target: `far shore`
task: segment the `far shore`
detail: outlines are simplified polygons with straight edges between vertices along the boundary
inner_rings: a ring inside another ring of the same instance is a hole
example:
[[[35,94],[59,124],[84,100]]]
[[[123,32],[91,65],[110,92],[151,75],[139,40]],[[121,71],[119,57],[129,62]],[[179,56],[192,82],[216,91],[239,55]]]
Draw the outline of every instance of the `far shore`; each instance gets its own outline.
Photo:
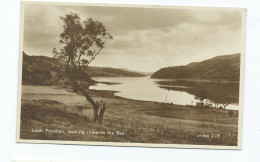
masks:
[[[224,80],[214,80],[200,79],[196,79],[180,78],[153,78],[150,76],[141,76],[139,77],[144,77],[152,79],[165,80],[165,81],[170,80],[176,80],[183,81],[181,80],[187,81],[202,82],[208,82],[223,83],[240,83],[240,81],[236,81]],[[92,77],[92,79],[95,78],[127,78],[124,76],[98,76],[100,77],[96,76],[94,77]],[[131,78],[139,78],[138,76],[136,77],[128,77]]]
[[[181,79],[173,78],[152,78],[151,76],[151,79],[159,79],[167,81],[168,80],[172,80],[183,81],[187,81],[202,82],[206,82],[221,83],[240,83],[240,81],[236,81],[222,80],[213,80],[199,79],[184,79],[186,78]]]

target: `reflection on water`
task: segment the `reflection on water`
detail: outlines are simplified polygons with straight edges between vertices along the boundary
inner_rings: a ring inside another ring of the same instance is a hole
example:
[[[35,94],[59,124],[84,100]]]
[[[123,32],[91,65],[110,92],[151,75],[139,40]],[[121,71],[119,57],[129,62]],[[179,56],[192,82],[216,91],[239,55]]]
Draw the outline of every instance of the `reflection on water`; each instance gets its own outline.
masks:
[[[106,82],[121,83],[119,84],[115,84],[111,85],[100,83],[90,87],[90,89],[101,90],[109,90],[118,91],[116,95],[127,98],[138,100],[164,102],[183,105],[195,105],[198,100],[194,99],[194,96],[184,89],[196,88],[189,84],[172,85],[168,84],[167,86],[171,88],[165,88],[165,83],[162,89],[159,87],[163,84],[159,84],[157,83],[165,80],[159,79],[151,79],[147,77],[127,77],[129,78],[123,77],[125,78],[93,78],[97,81],[102,82]],[[227,109],[238,109],[238,104],[234,103],[227,106]],[[219,87],[212,83],[209,87],[213,87],[219,90]],[[206,85],[211,83],[204,83],[201,85]]]

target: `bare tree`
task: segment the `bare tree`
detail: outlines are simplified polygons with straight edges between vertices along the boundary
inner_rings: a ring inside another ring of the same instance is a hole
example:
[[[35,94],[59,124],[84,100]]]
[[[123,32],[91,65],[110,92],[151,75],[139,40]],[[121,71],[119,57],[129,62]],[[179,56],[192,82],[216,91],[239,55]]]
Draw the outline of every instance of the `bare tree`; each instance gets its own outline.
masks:
[[[60,34],[60,43],[64,46],[58,51],[55,47],[52,51],[55,59],[56,58],[65,64],[65,74],[68,79],[69,77],[68,83],[74,90],[82,93],[85,97],[91,104],[93,108],[94,112],[93,119],[94,124],[97,120],[102,123],[103,116],[103,112],[99,114],[99,107],[89,94],[88,92],[90,84],[92,80],[87,71],[89,65],[101,52],[105,47],[106,40],[114,39],[107,31],[103,23],[94,20],[90,18],[82,22],[78,14],[74,13],[71,13],[59,18],[63,21],[63,30]]]

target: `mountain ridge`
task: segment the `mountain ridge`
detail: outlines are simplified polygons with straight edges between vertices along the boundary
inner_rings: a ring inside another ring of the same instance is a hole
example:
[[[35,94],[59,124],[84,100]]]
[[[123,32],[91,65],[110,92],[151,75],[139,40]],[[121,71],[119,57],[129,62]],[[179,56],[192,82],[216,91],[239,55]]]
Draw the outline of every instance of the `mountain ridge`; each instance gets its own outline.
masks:
[[[193,62],[186,65],[178,66],[167,67],[159,69],[159,70],[152,74],[151,78],[164,79],[193,79],[202,80],[223,81],[239,81],[240,77],[240,54],[239,53],[235,54],[218,56],[199,62]]]
[[[22,79],[22,84],[31,85],[29,84],[36,85],[46,85],[44,84],[50,85],[55,84],[58,80],[59,76],[63,75],[64,71],[64,64],[62,63],[58,60],[57,59],[45,56],[30,56],[23,52]],[[135,72],[127,71],[121,69],[105,67],[95,67],[89,66],[87,72],[91,77],[145,77],[145,75],[140,73]]]

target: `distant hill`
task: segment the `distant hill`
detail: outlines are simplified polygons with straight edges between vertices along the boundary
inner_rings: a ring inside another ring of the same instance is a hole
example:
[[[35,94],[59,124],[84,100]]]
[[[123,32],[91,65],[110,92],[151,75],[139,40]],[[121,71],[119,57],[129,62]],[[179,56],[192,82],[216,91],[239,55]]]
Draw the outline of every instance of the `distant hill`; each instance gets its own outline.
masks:
[[[145,75],[146,76],[150,76],[154,73],[152,72],[147,72],[137,71],[129,70],[126,68],[121,69],[125,71],[133,72]]]
[[[193,79],[208,80],[219,81],[223,80],[228,81],[239,81],[240,75],[240,54],[231,54],[233,55],[229,55],[219,56],[206,60],[199,62],[194,62],[189,64],[185,66],[176,66],[163,68],[155,72],[151,77],[152,78],[169,79]]]
[[[145,77],[145,75],[140,73],[127,70],[117,69],[118,68],[101,67],[89,67],[88,72],[92,77]]]
[[[62,64],[59,60],[52,58],[44,56],[30,56],[24,53],[23,54],[22,84],[45,85],[49,85],[54,84],[56,83],[58,78],[62,76],[63,76],[64,70],[64,64]],[[114,68],[100,67],[89,67],[87,72],[90,76],[95,77],[143,77],[146,75],[138,73]]]

